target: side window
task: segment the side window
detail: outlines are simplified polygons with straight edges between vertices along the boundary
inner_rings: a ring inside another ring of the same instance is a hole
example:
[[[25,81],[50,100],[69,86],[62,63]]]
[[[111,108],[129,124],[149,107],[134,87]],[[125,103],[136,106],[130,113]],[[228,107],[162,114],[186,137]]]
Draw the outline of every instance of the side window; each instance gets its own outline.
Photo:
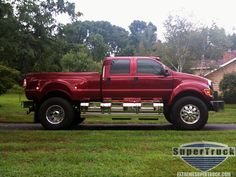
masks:
[[[162,73],[163,68],[162,67],[159,63],[154,61],[155,60],[143,59],[138,59],[137,62],[137,73],[146,74],[150,74],[161,75]]]
[[[112,60],[110,67],[110,74],[129,74],[130,72],[130,60],[128,59],[114,59],[116,60]]]

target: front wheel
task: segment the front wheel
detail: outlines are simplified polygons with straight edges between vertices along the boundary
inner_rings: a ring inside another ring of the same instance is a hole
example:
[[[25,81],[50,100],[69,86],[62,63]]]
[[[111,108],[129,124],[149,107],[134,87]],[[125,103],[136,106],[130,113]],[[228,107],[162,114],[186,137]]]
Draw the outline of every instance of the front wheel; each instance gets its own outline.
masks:
[[[171,113],[171,120],[176,128],[186,130],[197,130],[203,128],[206,123],[207,123],[208,117],[208,110],[204,102],[198,98],[190,96],[187,96],[182,98],[177,101],[176,102],[172,108]]]
[[[171,115],[169,110],[165,108],[164,109],[163,113],[164,115],[164,116],[169,123],[173,124],[173,123],[171,119]]]
[[[74,112],[74,119],[72,123],[72,127],[73,127],[82,123],[85,119],[86,118],[81,118],[81,114],[79,110],[76,109]]]
[[[71,103],[64,99],[59,97],[52,97],[43,102],[39,109],[39,114],[38,112],[39,119],[42,125],[47,129],[54,130],[67,129],[71,126],[74,116],[74,110],[71,104]]]

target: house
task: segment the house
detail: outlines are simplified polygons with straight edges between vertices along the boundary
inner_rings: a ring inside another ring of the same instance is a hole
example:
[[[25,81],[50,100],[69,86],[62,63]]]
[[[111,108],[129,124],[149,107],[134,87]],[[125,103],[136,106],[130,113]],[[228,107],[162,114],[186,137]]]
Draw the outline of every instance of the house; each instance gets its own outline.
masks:
[[[214,90],[220,92],[219,88],[219,84],[222,79],[223,79],[224,75],[225,74],[229,73],[236,72],[236,51],[229,51],[224,53],[223,59],[213,60],[208,59],[202,60],[198,63],[195,64],[195,67],[191,68],[194,74],[202,76],[213,81],[214,86]]]
[[[214,59],[216,60],[210,59],[203,59],[199,61],[198,60],[195,64],[194,62],[194,67],[191,68],[191,69],[195,75],[203,76],[208,73],[214,69],[219,67],[220,65],[224,63],[223,59]]]
[[[217,68],[205,74],[204,77],[213,81],[213,84],[214,90],[220,92],[219,87],[220,82],[223,78],[225,74],[229,73],[236,72],[236,58],[234,58],[230,60],[221,65]]]

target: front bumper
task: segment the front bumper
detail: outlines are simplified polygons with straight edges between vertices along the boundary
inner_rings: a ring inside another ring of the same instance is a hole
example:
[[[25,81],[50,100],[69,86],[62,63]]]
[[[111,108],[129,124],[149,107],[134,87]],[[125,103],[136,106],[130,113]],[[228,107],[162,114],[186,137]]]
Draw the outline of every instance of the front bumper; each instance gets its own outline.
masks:
[[[213,111],[219,112],[220,110],[224,110],[224,101],[222,100],[214,100],[216,101],[211,101],[212,107],[213,107]]]

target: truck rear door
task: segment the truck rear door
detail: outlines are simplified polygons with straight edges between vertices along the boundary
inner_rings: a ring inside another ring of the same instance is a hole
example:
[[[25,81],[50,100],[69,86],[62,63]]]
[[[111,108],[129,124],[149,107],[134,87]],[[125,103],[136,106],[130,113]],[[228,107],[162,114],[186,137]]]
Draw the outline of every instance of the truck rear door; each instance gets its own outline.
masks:
[[[102,88],[102,93],[103,99],[107,99],[111,98],[113,100],[121,100],[124,98],[129,97],[133,97],[134,95],[132,91],[134,82],[134,73],[132,68],[133,66],[133,59],[131,58],[125,58],[121,57],[123,58],[118,58],[106,60],[103,67]]]

